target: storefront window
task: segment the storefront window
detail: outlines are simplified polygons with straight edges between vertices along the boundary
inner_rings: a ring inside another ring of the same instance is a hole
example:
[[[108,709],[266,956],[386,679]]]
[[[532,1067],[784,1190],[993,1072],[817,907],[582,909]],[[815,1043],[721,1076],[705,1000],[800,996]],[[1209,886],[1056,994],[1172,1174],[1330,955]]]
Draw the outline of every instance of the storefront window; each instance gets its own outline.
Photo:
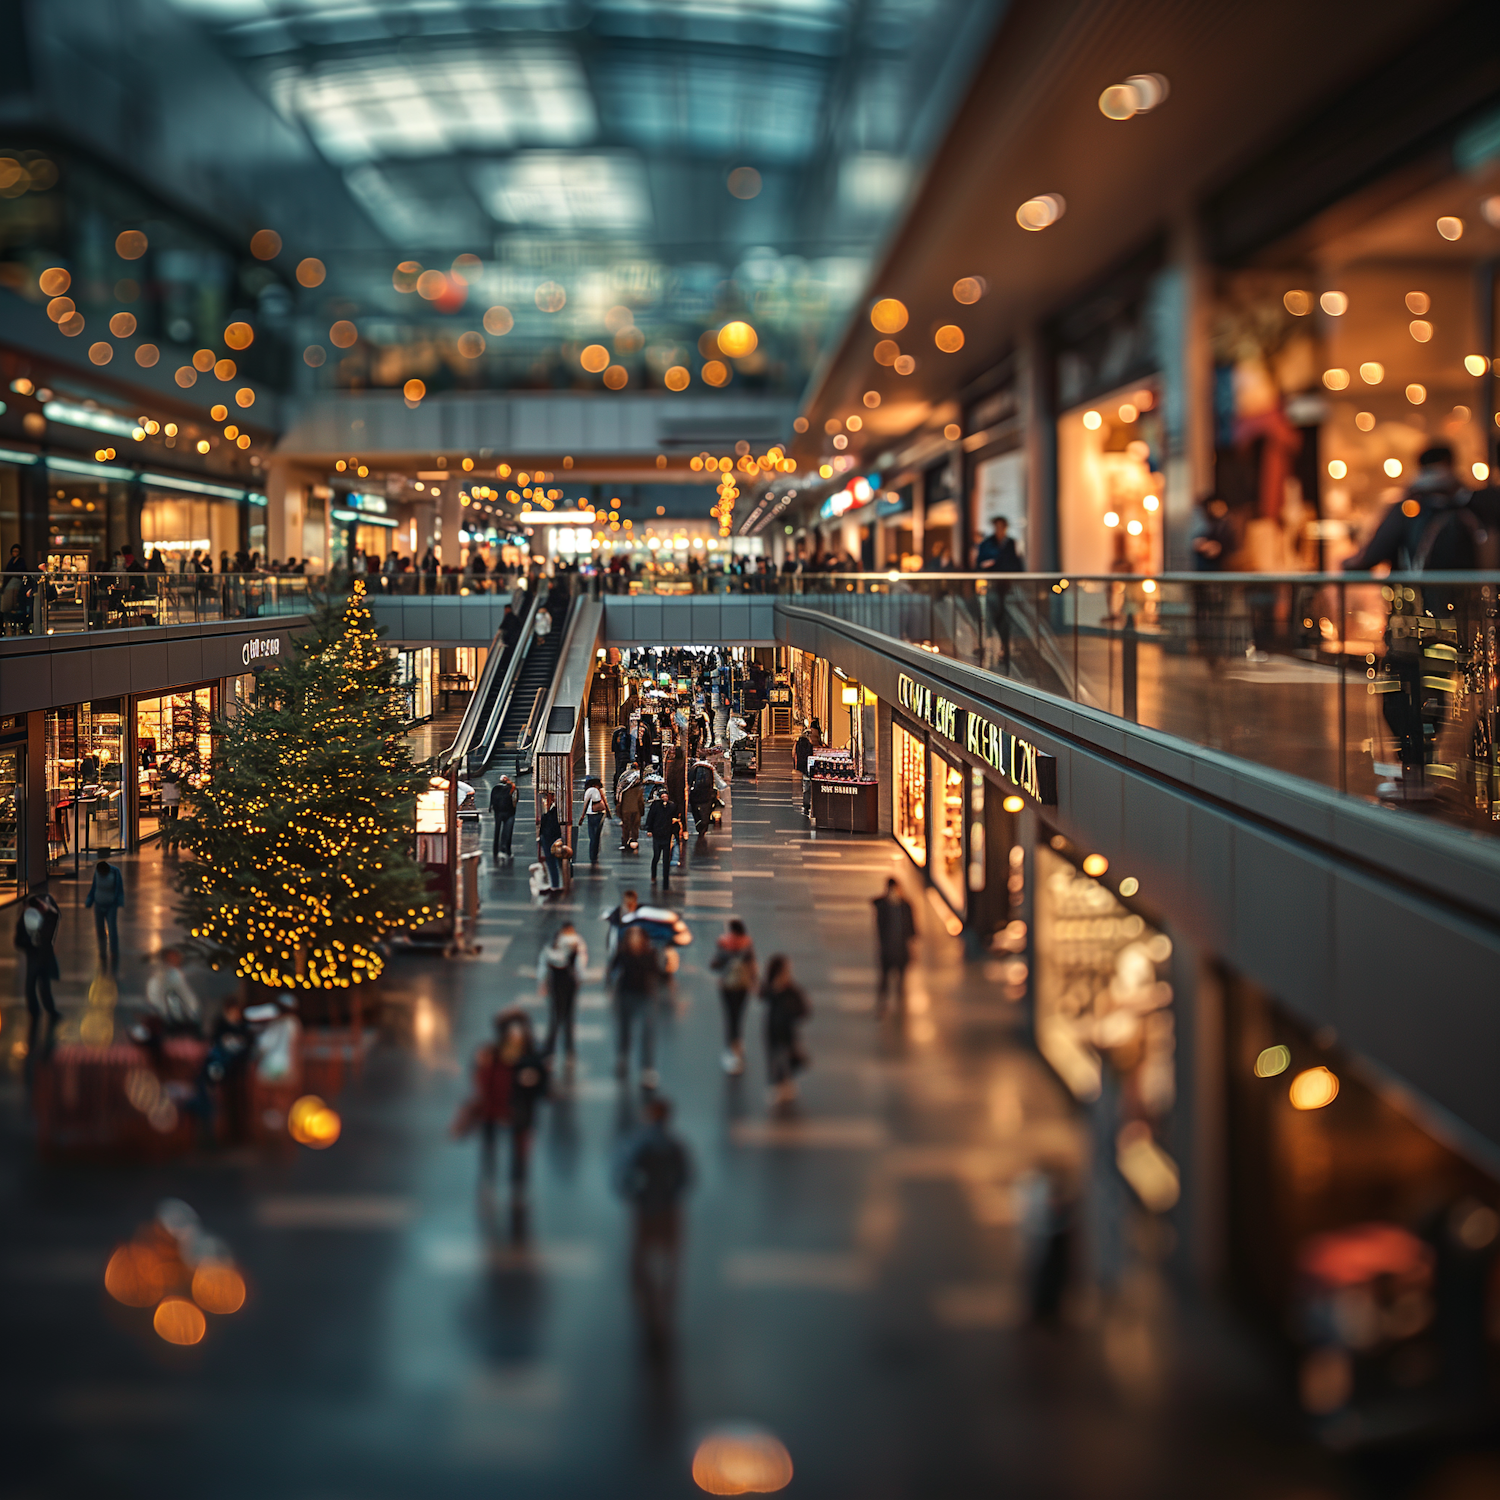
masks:
[[[239,507],[236,501],[207,499],[148,489],[141,516],[141,535],[146,553],[159,552],[169,571],[185,571],[194,551],[207,552],[211,559],[217,559],[224,550],[233,555],[239,548]]]
[[[77,712],[77,732],[79,821],[78,846],[84,853],[122,848],[122,805],[124,750],[124,728],[121,699],[109,699],[79,705]],[[57,772],[61,783],[74,769],[62,758]]]
[[[959,768],[935,753],[932,758],[933,828],[933,851],[932,876],[939,889],[958,913],[963,914],[966,904],[964,858],[964,774]]]
[[[49,472],[47,558],[48,569],[69,572],[109,569],[123,546],[130,540],[129,485],[123,482],[74,478]]]
[[[1067,412],[1058,423],[1058,518],[1062,567],[1081,573],[1151,573],[1162,569],[1163,433],[1158,393],[1151,381],[1122,388]]]
[[[0,751],[0,903],[14,900],[20,895],[20,835],[22,824],[22,752],[19,748]]]
[[[1103,1124],[1114,1144],[1117,1166],[1145,1207],[1158,1212],[1171,1207],[1177,1199],[1177,1167],[1165,1150],[1170,1112],[1175,1101],[1175,1033],[1171,986],[1165,977],[1172,950],[1171,940],[1122,903],[1102,882],[1084,873],[1062,855],[1045,846],[1037,849],[1035,903],[1037,971],[1036,1034],[1039,1049],[1077,1099],[1111,1111]],[[1106,1066],[1113,1082],[1106,1089]]]
[[[207,724],[213,712],[214,688],[202,687],[159,698],[141,700],[136,703],[137,813],[137,839],[142,842],[159,832],[161,773],[178,754],[195,751],[204,763],[210,755],[212,741]]]
[[[892,757],[893,829],[896,839],[919,866],[926,865],[926,750],[923,741],[897,724],[892,724]]]
[[[78,710],[74,707],[47,712],[45,720],[45,760],[44,769],[47,803],[48,870],[57,869],[73,851],[73,818],[79,782]]]

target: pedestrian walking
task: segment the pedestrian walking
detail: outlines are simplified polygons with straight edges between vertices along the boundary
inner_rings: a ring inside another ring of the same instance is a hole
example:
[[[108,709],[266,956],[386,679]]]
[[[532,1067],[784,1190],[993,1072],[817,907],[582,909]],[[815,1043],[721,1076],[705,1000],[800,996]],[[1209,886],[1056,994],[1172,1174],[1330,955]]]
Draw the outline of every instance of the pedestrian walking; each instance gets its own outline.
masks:
[[[686,1146],[670,1128],[671,1106],[665,1098],[655,1097],[646,1105],[646,1124],[623,1144],[616,1163],[616,1186],[631,1207],[633,1216],[631,1279],[649,1349],[659,1358],[670,1345],[682,1240],[682,1203],[693,1182],[692,1158]]]
[[[623,893],[621,902],[603,916],[609,927],[607,946],[607,961],[612,967],[619,950],[623,928],[639,907],[638,893],[631,888]]]
[[[642,817],[645,811],[645,795],[640,770],[633,765],[627,765],[616,786],[616,810],[621,826],[621,851],[638,849]]]
[[[647,811],[644,826],[652,841],[651,881],[656,884],[659,862],[662,870],[661,882],[664,891],[670,891],[670,869],[676,842],[681,826],[681,819],[678,807],[669,799],[667,788],[663,785]]]
[[[580,827],[587,826],[589,842],[589,861],[591,866],[597,866],[602,825],[605,819],[611,816],[609,808],[598,777],[589,777],[586,781],[582,801],[582,810],[580,818]]]
[[[720,992],[725,1024],[725,1049],[722,1059],[724,1072],[737,1077],[744,1069],[743,1019],[749,993],[756,983],[757,967],[753,943],[742,919],[731,918],[717,944],[709,967],[720,975]]]
[[[55,951],[55,941],[60,915],[56,901],[47,893],[39,893],[28,898],[17,921],[14,945],[24,956],[26,1005],[31,1024],[35,1026],[44,1010],[51,1021],[60,1018],[53,996],[52,982],[61,978]]]
[[[492,860],[497,864],[502,857],[508,861],[512,861],[512,839],[517,810],[517,788],[510,776],[502,775],[490,792],[489,806],[494,819],[494,830]]]
[[[794,765],[802,780],[802,809],[805,816],[810,816],[811,781],[810,770],[810,763],[813,751],[813,740],[809,730],[805,725],[795,744],[793,753]]]
[[[571,921],[565,921],[551,942],[540,953],[537,971],[539,992],[548,1002],[548,1025],[542,1053],[549,1063],[554,1055],[559,1033],[562,1037],[567,1067],[570,1073],[576,1064],[575,1022],[578,988],[588,961],[587,947]]]
[[[119,869],[102,858],[97,862],[91,886],[85,900],[85,906],[93,910],[100,966],[107,963],[113,973],[118,973],[119,963],[118,912],[123,909],[125,899],[123,877]]]
[[[638,1022],[640,1026],[640,1081],[643,1088],[654,1089],[659,1081],[654,1064],[654,1004],[662,973],[662,960],[646,932],[635,922],[625,926],[612,967],[617,1036],[616,1077],[628,1077],[632,1037]]]
[[[790,960],[782,954],[769,960],[761,996],[766,1005],[765,1037],[772,1102],[776,1107],[790,1104],[796,1097],[795,1075],[807,1067],[807,1058],[800,1041],[799,1028],[812,1012],[805,994],[793,979]]]
[[[880,976],[877,998],[877,1016],[884,1013],[888,993],[893,989],[897,1006],[903,1005],[905,998],[905,977],[916,932],[912,908],[903,895],[899,883],[892,877],[887,882],[884,894],[873,902],[876,928],[877,954]]]
[[[563,831],[556,807],[556,799],[552,793],[542,793],[543,812],[538,828],[538,855],[546,868],[550,889],[554,893],[562,889],[561,857],[555,850],[563,841]]]
[[[178,825],[181,801],[181,784],[180,773],[172,763],[163,764],[160,775],[160,790],[163,849],[175,853],[179,846]]]
[[[481,1134],[481,1173],[487,1181],[494,1178],[496,1161],[496,1137],[499,1127],[509,1125],[511,1137],[510,1183],[517,1197],[524,1194],[530,1145],[537,1105],[547,1094],[547,1074],[545,1062],[537,1053],[529,1019],[522,1010],[509,1009],[494,1016],[495,1041],[479,1050],[474,1065],[474,1094],[456,1122],[456,1133],[465,1134],[476,1124]]]

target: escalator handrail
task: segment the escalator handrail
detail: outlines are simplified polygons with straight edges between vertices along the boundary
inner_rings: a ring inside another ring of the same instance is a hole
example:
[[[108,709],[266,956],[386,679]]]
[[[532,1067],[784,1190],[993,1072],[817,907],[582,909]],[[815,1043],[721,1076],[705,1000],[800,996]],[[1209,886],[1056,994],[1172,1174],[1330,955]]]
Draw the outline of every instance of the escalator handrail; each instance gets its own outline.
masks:
[[[570,596],[568,612],[561,635],[561,643],[548,681],[542,690],[546,694],[546,712],[539,723],[528,721],[529,739],[525,732],[517,745],[517,774],[531,770],[534,763],[536,746],[542,735],[557,693],[558,677],[570,653],[573,637],[581,617],[585,595],[581,592],[576,592]]]
[[[438,758],[439,765],[452,764],[462,757],[466,759],[480,720],[495,674],[503,672],[509,676],[530,628],[530,622],[536,612],[534,599],[523,623],[522,634],[517,638],[516,651],[511,653],[508,661],[497,629],[484,670],[468,705],[453,742]],[[502,680],[500,695],[503,699],[505,688]]]

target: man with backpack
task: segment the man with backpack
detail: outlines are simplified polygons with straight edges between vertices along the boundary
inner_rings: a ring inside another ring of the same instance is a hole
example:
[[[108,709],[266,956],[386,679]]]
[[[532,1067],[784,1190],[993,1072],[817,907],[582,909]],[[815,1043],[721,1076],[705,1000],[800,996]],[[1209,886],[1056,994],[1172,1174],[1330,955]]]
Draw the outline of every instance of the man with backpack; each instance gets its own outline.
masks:
[[[1463,614],[1464,590],[1426,584],[1417,589],[1391,589],[1379,688],[1383,716],[1398,742],[1401,780],[1379,782],[1376,793],[1383,798],[1404,801],[1429,800],[1437,794],[1425,780],[1425,766],[1433,760],[1442,724],[1450,714],[1457,693],[1439,689],[1434,681],[1446,661],[1452,669],[1447,675],[1456,688],[1465,670],[1469,632]],[[1419,454],[1419,473],[1400,502],[1390,508],[1365,546],[1343,564],[1346,571],[1365,571],[1384,563],[1395,572],[1421,574],[1473,570],[1480,565],[1480,546],[1487,540],[1483,526],[1470,505],[1471,493],[1455,473],[1453,452],[1446,444],[1434,444]]]
[[[627,763],[632,760],[632,735],[628,723],[619,726],[612,735],[611,746],[614,762],[614,783],[618,783]]]
[[[693,765],[688,774],[688,805],[699,836],[705,835],[709,828],[714,810],[718,804],[716,778],[713,767],[703,760]]]
[[[571,921],[565,921],[550,944],[541,951],[537,970],[539,990],[548,1003],[548,1026],[541,1054],[550,1062],[561,1032],[568,1071],[572,1071],[576,1062],[575,1025],[577,995],[580,981],[588,960],[587,947]]]
[[[794,764],[802,780],[802,809],[805,816],[810,816],[811,778],[810,771],[810,762],[813,754],[814,744],[809,727],[805,725],[794,746]]]

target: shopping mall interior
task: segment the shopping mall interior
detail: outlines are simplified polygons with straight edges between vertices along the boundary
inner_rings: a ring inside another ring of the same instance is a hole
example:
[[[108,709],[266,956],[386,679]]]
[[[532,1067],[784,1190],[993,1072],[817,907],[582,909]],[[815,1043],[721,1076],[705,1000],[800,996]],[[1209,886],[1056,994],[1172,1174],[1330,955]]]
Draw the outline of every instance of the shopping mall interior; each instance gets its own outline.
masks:
[[[0,1249],[5,1284],[0,1491],[19,1500],[200,1490],[225,1500],[800,1493],[820,1499],[1489,1500],[1500,1487],[1500,591],[1500,10],[1476,0],[1173,3],[1159,0],[13,0],[0,69],[0,908]]]

